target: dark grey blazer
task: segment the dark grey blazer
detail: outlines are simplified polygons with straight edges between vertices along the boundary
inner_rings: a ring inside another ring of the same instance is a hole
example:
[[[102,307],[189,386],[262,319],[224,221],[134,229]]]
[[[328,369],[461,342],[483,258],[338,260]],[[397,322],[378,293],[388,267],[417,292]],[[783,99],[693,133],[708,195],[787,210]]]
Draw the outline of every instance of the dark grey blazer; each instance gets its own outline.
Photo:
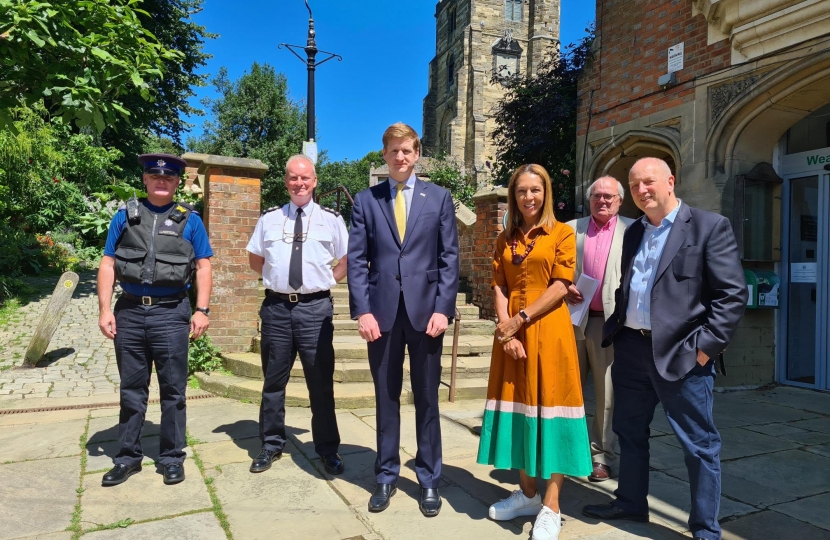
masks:
[[[443,313],[449,318],[454,317],[459,278],[459,245],[454,205],[450,192],[439,186],[417,179],[415,185],[403,243],[399,237],[388,182],[383,182],[355,195],[350,229],[347,271],[350,297],[350,308],[352,319],[370,311],[375,317],[382,333],[389,331],[395,322],[401,291],[404,296],[407,313],[413,328],[424,332],[433,313]]]
[[[661,376],[670,381],[678,380],[694,368],[698,349],[715,359],[728,345],[746,308],[748,293],[735,239],[729,221],[721,215],[693,208],[683,202],[667,239],[655,276],[651,296],[651,320],[654,361]],[[623,243],[620,287],[616,290],[616,308],[613,316],[606,321],[603,331],[603,346],[609,346],[617,333],[625,324],[633,262],[645,231],[644,217],[635,221],[626,231]]]

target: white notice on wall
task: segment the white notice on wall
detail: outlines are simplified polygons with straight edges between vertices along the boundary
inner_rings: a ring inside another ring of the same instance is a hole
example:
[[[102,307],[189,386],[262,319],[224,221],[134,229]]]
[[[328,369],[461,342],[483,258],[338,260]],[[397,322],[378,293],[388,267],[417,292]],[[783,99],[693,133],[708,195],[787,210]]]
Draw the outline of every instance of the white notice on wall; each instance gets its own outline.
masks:
[[[302,153],[307,156],[316,166],[318,158],[318,149],[316,141],[304,141],[303,144]]]
[[[790,276],[790,283],[816,283],[817,271],[817,263],[813,262],[800,262],[798,263],[791,263]]]
[[[668,49],[668,74],[680,71],[684,68],[684,42],[682,42],[673,46]]]

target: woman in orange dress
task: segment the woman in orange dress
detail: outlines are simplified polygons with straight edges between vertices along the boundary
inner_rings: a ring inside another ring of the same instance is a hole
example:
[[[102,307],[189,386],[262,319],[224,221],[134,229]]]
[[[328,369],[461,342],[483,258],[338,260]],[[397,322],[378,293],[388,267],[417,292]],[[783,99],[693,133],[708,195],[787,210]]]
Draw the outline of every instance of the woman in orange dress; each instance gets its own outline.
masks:
[[[477,461],[501,469],[518,469],[520,489],[489,507],[490,519],[507,520],[520,516],[536,515],[532,540],[557,540],[561,526],[559,495],[565,476],[589,476],[592,468],[574,334],[568,309],[563,300],[573,279],[576,256],[574,230],[555,220],[550,176],[542,166],[532,164],[519,167],[512,175],[508,189],[508,227],[497,239],[493,265],[494,271],[493,285],[498,323],[493,349],[486,406],[484,415]],[[544,502],[536,489],[535,477],[548,480]]]

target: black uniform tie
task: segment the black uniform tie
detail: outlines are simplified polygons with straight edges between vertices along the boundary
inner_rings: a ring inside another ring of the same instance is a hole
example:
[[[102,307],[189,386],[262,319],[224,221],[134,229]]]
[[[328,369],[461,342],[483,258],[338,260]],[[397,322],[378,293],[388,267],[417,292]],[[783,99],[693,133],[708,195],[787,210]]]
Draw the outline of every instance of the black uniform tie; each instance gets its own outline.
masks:
[[[302,260],[303,232],[302,219],[303,209],[298,207],[297,214],[295,222],[294,235],[290,260],[289,271],[289,286],[295,290],[299,290],[303,284],[302,273]]]

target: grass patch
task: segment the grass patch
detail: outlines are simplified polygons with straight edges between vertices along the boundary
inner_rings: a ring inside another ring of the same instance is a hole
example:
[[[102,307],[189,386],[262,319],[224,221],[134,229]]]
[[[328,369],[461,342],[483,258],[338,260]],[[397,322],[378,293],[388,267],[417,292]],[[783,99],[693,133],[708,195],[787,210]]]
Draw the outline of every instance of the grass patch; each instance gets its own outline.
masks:
[[[81,456],[79,486],[76,491],[77,495],[77,499],[69,527],[67,527],[67,531],[72,532],[72,540],[77,540],[83,533],[81,522],[81,513],[82,515],[81,501],[84,490],[84,480],[87,464],[87,449],[89,426],[92,412],[88,413],[86,424],[84,431],[80,437],[79,444],[81,452]]]
[[[233,540],[233,536],[231,532],[227,517],[224,511],[216,493],[216,488],[213,484],[214,478],[206,476],[203,463],[197,451],[193,448],[193,459],[202,476],[208,491],[213,507],[213,511],[216,517],[225,533],[228,540]],[[195,440],[187,432],[187,440]],[[218,466],[217,470],[221,471]]]
[[[192,375],[188,377],[188,387],[191,389],[200,389],[200,384],[197,378],[193,375]]]
[[[8,299],[0,305],[0,326],[6,326],[14,320],[16,314],[23,305],[19,298],[13,297]]]

